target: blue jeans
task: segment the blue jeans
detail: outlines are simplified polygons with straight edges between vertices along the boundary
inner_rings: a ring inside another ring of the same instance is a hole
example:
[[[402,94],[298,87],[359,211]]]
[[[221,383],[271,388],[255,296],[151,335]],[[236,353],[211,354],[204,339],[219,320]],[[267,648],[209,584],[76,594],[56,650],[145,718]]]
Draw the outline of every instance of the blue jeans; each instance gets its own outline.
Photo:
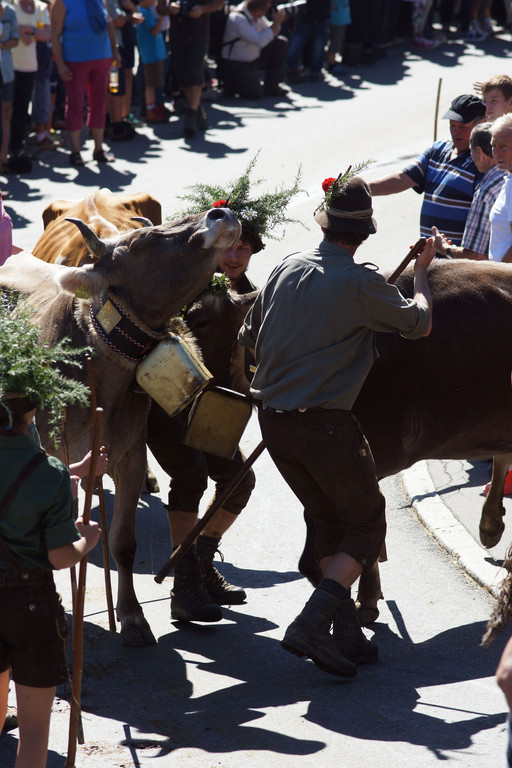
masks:
[[[328,36],[329,24],[329,20],[324,21],[310,22],[299,21],[296,31],[289,41],[287,59],[287,65],[289,69],[298,69],[301,62],[302,53],[306,45],[311,41],[311,71],[315,73],[320,73],[324,63],[325,53],[325,48]]]

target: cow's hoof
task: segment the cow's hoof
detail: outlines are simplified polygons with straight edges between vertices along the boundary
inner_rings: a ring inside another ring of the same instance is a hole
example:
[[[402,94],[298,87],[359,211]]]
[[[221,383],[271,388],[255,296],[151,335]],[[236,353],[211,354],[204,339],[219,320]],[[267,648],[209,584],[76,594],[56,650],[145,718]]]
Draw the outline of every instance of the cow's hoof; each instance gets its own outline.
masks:
[[[379,609],[376,607],[372,608],[363,606],[358,602],[356,602],[356,611],[359,622],[361,626],[369,626],[374,623],[377,619],[379,615]]]
[[[141,647],[156,644],[156,639],[153,634],[147,621],[143,618],[137,620],[132,618],[122,622],[121,632],[120,633],[123,645],[130,647]]]
[[[485,529],[480,526],[479,531],[480,540],[483,546],[487,548],[492,548],[498,544],[502,536],[505,527],[506,526],[502,523],[497,530],[491,532],[491,531]]]
[[[152,473],[150,469],[146,476],[142,491],[143,494],[156,494],[160,492],[159,484],[157,479]]]

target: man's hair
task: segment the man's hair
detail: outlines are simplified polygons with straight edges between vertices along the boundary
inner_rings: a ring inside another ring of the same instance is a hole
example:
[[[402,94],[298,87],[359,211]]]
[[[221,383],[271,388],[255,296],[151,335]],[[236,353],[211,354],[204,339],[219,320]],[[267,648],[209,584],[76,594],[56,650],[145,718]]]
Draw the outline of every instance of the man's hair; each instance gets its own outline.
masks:
[[[337,231],[324,228],[323,230],[324,238],[327,242],[334,243],[343,244],[357,247],[369,237],[369,234],[365,234],[350,232]]]
[[[269,4],[269,0],[246,0],[246,7],[249,12],[257,11],[262,10],[266,10]]]
[[[508,100],[512,97],[512,78],[507,75],[494,75],[482,84],[482,95],[484,95],[494,88],[500,90],[504,98]]]
[[[499,133],[508,131],[512,131],[512,113],[507,113],[496,119],[491,125],[491,132],[492,138]]]
[[[492,134],[491,132],[492,122],[484,122],[476,125],[473,129],[470,136],[470,149],[473,153],[478,147],[482,150],[484,154],[490,158],[492,157],[492,151],[491,142]]]

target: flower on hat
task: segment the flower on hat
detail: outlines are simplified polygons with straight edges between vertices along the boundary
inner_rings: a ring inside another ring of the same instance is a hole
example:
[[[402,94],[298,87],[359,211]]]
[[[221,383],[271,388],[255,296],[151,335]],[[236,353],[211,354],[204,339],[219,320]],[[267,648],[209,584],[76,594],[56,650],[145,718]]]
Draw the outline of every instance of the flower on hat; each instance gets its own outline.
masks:
[[[351,164],[344,173],[340,173],[336,178],[332,177],[325,178],[322,183],[322,187],[324,194],[324,199],[317,207],[314,212],[315,215],[319,210],[324,210],[330,206],[332,201],[339,196],[350,179],[357,175],[375,161],[370,159],[362,162],[354,167]]]
[[[327,192],[330,188],[336,181],[336,178],[332,177],[327,177],[322,183],[322,188],[324,192]]]
[[[282,186],[277,188],[272,192],[264,193],[254,199],[251,194],[251,182],[250,177],[259,155],[259,150],[250,161],[244,173],[237,179],[229,183],[224,187],[202,183],[198,183],[187,188],[187,194],[178,197],[189,202],[188,207],[174,215],[171,219],[208,210],[212,207],[228,207],[240,219],[243,226],[254,233],[259,238],[281,239],[285,235],[283,230],[281,237],[274,235],[273,231],[277,226],[298,221],[286,215],[285,210],[290,201],[300,190],[301,168],[299,167],[292,185],[288,187]],[[260,184],[262,180],[258,179],[253,185]]]

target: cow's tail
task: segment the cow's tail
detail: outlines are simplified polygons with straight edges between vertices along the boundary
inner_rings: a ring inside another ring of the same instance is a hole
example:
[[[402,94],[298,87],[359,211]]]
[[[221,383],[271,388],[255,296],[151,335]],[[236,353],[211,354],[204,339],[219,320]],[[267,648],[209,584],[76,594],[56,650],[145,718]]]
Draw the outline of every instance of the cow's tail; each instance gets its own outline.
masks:
[[[512,614],[512,544],[506,552],[503,567],[507,573],[501,585],[496,604],[487,625],[486,631],[482,638],[481,645],[485,647],[489,646],[497,634],[501,632],[507,624]]]

